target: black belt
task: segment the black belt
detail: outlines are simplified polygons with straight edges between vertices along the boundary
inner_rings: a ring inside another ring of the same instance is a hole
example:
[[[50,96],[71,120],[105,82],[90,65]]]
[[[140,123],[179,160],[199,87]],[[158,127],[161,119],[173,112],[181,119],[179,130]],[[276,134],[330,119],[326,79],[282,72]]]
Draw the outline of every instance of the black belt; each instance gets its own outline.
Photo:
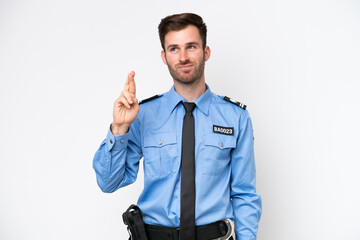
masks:
[[[196,226],[196,240],[208,240],[218,238],[226,235],[228,228],[224,221],[218,221],[209,225]],[[148,240],[179,240],[179,232],[180,228],[176,228],[159,226],[145,224],[145,228]]]

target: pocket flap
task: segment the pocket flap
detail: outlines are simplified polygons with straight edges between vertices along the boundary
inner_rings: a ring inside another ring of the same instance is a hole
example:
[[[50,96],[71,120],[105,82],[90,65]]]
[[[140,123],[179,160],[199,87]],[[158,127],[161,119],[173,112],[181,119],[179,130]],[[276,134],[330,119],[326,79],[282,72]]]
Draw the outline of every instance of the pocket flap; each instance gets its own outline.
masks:
[[[176,134],[173,132],[169,132],[165,133],[155,133],[144,136],[144,147],[160,147],[165,146],[171,144],[176,144]]]
[[[232,136],[220,136],[213,134],[208,134],[205,138],[205,145],[209,146],[213,146],[221,149],[230,148],[235,148],[236,146],[236,137]]]

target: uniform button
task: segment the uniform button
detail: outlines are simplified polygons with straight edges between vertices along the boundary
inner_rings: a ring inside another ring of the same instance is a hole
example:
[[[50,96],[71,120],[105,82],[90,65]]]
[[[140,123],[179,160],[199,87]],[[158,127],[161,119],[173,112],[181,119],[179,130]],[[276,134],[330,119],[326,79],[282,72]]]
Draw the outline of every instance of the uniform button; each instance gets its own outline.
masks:
[[[122,140],[119,142],[124,143],[124,141]]]
[[[224,146],[222,142],[220,145],[222,148]]]
[[[110,144],[114,143],[113,142],[110,138]]]
[[[162,141],[159,141],[159,145],[162,145]]]

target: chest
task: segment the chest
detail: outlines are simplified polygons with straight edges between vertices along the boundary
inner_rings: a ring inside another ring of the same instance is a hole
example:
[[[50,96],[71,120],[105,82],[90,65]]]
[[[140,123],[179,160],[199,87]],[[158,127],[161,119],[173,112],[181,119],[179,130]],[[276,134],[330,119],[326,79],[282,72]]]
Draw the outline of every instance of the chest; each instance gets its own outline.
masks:
[[[210,114],[206,115],[198,111],[194,111],[195,135],[195,162],[197,174],[214,175],[220,174],[228,169],[231,158],[231,152],[236,146],[236,141],[239,130],[237,126],[238,119],[229,118],[224,114]],[[174,111],[171,116],[164,120],[160,121],[159,118],[145,119],[142,123],[141,135],[143,156],[144,160],[144,173],[148,176],[165,176],[171,174],[179,173],[181,162],[182,140],[183,121],[184,113],[180,111]]]

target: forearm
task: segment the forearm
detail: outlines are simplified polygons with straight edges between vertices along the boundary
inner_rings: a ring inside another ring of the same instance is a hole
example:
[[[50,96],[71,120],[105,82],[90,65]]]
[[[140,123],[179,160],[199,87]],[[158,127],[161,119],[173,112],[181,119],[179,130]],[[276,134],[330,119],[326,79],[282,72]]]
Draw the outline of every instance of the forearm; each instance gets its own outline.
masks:
[[[93,163],[93,167],[96,173],[97,181],[99,186],[103,192],[115,192],[118,188],[123,187],[132,183],[136,180],[138,169],[138,162],[140,158],[140,154],[136,147],[131,145],[133,144],[132,140],[129,140],[129,134],[117,136],[112,135],[110,130],[107,137],[103,142],[100,147],[97,151],[94,157]]]
[[[233,197],[233,204],[235,220],[235,227],[237,239],[242,240],[256,240],[258,225],[260,220],[261,214],[261,205],[262,205],[260,196],[254,192],[246,192],[248,193],[239,194]]]

